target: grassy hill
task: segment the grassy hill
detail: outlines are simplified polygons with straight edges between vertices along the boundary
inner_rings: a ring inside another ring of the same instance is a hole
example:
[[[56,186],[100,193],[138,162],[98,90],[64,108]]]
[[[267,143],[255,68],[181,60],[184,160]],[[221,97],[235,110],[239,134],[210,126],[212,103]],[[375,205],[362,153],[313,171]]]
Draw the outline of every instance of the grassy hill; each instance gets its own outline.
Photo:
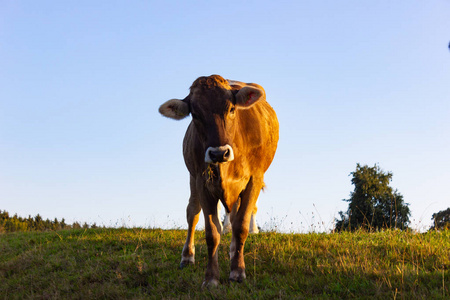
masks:
[[[223,236],[219,252],[219,260],[221,271],[221,286],[210,291],[201,289],[206,263],[206,246],[203,232],[197,232],[196,265],[182,270],[178,269],[181,251],[185,237],[185,230],[136,229],[113,229],[97,228],[39,232],[25,232],[5,233],[0,235],[0,299],[97,299],[182,299],[201,298],[224,299],[327,299],[331,298],[404,299],[444,299],[450,297],[450,231],[419,234],[397,231],[320,234],[292,234],[264,233],[248,236],[245,252],[247,280],[241,284],[228,282],[229,264],[228,250],[231,235]]]

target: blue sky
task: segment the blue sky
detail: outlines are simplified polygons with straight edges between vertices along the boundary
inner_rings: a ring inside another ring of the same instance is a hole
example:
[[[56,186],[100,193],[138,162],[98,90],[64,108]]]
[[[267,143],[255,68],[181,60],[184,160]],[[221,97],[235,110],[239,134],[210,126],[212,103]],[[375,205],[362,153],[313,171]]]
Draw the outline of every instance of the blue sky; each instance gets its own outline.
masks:
[[[190,119],[175,121],[164,118],[156,110],[167,99],[185,97],[192,82],[201,75],[219,74],[226,78],[260,84],[265,88],[268,100],[277,112],[280,124],[280,141],[275,160],[266,175],[267,190],[259,198],[258,224],[263,227],[297,232],[330,230],[339,210],[346,210],[348,197],[353,188],[349,174],[360,163],[372,166],[377,162],[383,170],[394,172],[392,186],[402,194],[412,210],[411,227],[422,230],[430,225],[431,214],[450,206],[450,51],[450,1],[120,1],[0,1],[0,209],[23,216],[40,214],[44,217],[101,224],[156,227],[185,227],[185,207],[189,197],[188,174],[182,158],[181,143]]]

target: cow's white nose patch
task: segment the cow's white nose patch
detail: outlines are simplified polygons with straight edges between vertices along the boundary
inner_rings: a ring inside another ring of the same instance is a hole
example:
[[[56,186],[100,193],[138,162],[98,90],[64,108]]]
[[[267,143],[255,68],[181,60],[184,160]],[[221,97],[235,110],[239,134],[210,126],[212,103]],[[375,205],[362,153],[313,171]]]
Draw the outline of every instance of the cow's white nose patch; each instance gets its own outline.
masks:
[[[232,147],[228,144],[223,146],[217,147],[208,147],[205,154],[205,161],[206,163],[215,164],[225,162],[229,162],[233,160],[234,160],[234,153]]]

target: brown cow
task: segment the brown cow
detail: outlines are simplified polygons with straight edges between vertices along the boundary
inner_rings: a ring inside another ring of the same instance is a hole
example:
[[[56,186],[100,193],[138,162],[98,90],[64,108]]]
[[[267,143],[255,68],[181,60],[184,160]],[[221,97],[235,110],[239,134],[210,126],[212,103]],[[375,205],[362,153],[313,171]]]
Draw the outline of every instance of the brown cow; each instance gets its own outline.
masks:
[[[232,240],[230,248],[231,270],[229,280],[240,282],[245,279],[244,246],[249,230],[250,219],[260,192],[264,185],[263,178],[275,155],[279,134],[279,124],[273,108],[266,102],[264,89],[257,84],[226,80],[216,74],[208,77],[200,77],[191,86],[189,95],[183,100],[173,99],[162,104],[158,111],[163,115],[176,120],[182,119],[191,114],[193,118],[188,128],[183,141],[183,153],[185,162],[190,174],[190,187],[191,193],[187,210],[188,229],[186,242],[182,252],[181,268],[195,262],[194,233],[201,209],[205,218],[205,232],[208,251],[208,262],[203,287],[216,286],[219,282],[218,249],[222,225],[218,217],[217,208],[220,200],[230,216],[232,227]]]

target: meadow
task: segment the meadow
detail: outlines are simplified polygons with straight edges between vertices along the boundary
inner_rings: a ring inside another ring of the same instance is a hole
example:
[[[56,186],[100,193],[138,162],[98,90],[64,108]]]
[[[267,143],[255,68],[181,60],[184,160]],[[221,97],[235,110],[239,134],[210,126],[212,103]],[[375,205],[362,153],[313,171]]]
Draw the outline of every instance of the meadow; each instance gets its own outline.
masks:
[[[129,228],[114,229],[108,228],[80,229],[37,232],[17,232],[0,234],[0,299],[328,299],[448,299],[450,295],[450,231],[432,231],[425,233],[391,230],[370,233],[365,231],[334,233],[285,234],[273,232],[265,232],[249,236],[245,248],[245,255],[247,280],[241,284],[228,281],[229,267],[228,249],[231,235],[223,235],[219,251],[219,260],[221,272],[220,287],[209,290],[201,288],[206,264],[206,245],[203,232],[197,232],[196,255],[196,264],[185,269],[179,270],[180,255],[186,234],[185,230],[172,230]]]

